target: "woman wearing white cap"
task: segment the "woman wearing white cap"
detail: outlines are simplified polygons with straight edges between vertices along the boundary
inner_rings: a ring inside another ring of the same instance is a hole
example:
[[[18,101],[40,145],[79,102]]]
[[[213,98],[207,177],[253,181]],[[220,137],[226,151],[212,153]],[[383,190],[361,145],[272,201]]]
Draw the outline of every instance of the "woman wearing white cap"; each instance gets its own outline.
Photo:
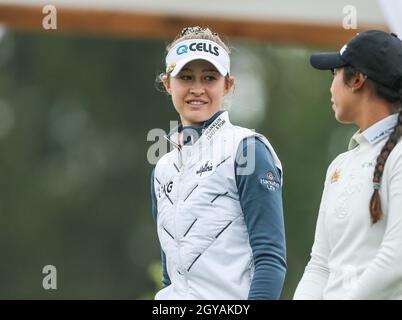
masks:
[[[357,35],[338,52],[313,54],[311,58],[311,65],[318,69],[332,70],[334,74],[331,90],[333,107],[336,119],[342,123],[353,123],[360,128],[351,139],[348,151],[339,155],[331,164],[328,169],[316,227],[316,232],[310,260],[295,293],[294,299],[402,299],[402,144],[400,140],[402,133],[402,42],[395,35],[379,31],[366,31]]]
[[[159,160],[153,172],[151,181],[152,209],[162,250],[163,289],[157,293],[156,299],[278,299],[282,289],[286,267],[283,215],[281,194],[282,180],[282,170],[280,162],[268,140],[263,136],[248,129],[232,125],[226,112],[221,110],[222,100],[232,87],[234,79],[230,74],[230,63],[229,50],[216,33],[204,28],[192,27],[184,29],[167,49],[166,72],[161,75],[162,82],[180,117],[181,124],[165,137],[174,149]]]

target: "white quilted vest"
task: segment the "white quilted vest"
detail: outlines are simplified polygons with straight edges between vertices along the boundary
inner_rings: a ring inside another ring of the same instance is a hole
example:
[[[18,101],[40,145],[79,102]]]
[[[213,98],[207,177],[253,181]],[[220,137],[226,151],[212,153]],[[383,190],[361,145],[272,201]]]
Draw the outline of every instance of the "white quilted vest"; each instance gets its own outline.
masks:
[[[244,138],[256,136],[268,146],[276,165],[282,171],[281,164],[272,147],[266,138],[250,130],[232,125],[229,120],[227,112],[222,112],[203,133],[201,137],[192,145],[179,148],[177,142],[177,133],[168,139],[176,148],[162,157],[156,165],[154,177],[154,184],[158,210],[157,223],[157,230],[162,249],[166,255],[166,266],[172,284],[157,293],[155,299],[247,299],[253,274],[253,258],[236,184],[234,162],[239,144]],[[253,169],[253,162],[248,155],[247,160],[249,164],[243,173],[246,174]]]

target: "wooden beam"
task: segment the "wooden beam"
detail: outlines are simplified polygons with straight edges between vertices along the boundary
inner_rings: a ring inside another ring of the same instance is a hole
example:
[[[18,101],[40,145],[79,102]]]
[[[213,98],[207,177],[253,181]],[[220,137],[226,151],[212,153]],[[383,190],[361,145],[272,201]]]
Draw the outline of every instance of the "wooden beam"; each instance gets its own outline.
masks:
[[[132,12],[107,11],[84,9],[76,9],[61,7],[57,7],[57,30],[43,30],[42,21],[45,16],[42,12],[42,7],[14,5],[0,5],[0,23],[4,24],[11,29],[29,31],[54,33],[58,32],[129,37],[172,39],[183,27],[197,25],[210,27],[215,31],[232,39],[247,39],[271,42],[302,44],[325,46],[340,46],[346,42],[357,32],[369,29],[377,29],[386,30],[385,26],[367,26],[363,28],[352,30],[345,30],[340,26],[304,23],[261,21],[249,21],[230,19],[208,18],[194,16],[190,17],[136,13]]]

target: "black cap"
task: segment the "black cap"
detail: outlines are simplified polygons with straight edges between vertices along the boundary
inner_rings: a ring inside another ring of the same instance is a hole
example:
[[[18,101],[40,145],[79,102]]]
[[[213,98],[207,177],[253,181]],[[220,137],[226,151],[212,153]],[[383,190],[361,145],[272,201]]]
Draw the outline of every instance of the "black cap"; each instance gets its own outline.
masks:
[[[339,52],[316,53],[311,56],[310,62],[313,67],[322,70],[328,70],[345,66],[349,64],[365,74],[370,78],[390,88],[397,88],[402,78],[402,41],[394,34],[381,31],[372,30],[359,33],[346,44],[342,48]]]

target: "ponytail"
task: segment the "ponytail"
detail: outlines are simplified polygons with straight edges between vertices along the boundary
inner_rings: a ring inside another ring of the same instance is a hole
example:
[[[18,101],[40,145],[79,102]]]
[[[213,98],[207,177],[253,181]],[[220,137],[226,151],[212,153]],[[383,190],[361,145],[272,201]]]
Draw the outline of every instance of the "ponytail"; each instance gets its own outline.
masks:
[[[398,142],[400,137],[402,136],[402,87],[399,92],[400,96],[400,102],[401,104],[399,112],[397,124],[395,126],[392,132],[377,158],[373,178],[373,185],[374,191],[371,198],[370,203],[370,211],[371,219],[373,224],[380,220],[383,215],[383,212],[381,206],[381,201],[379,193],[380,186],[385,164],[390,154]]]

